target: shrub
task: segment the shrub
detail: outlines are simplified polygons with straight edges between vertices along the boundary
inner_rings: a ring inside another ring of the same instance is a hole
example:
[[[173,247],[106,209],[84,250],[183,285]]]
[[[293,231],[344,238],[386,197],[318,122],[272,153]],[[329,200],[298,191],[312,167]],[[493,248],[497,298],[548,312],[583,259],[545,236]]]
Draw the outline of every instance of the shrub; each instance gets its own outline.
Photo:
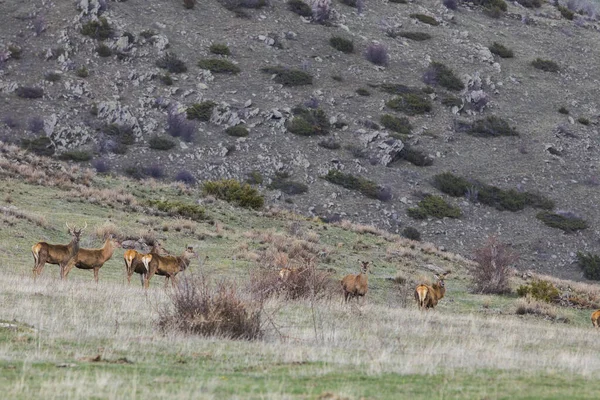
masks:
[[[389,0],[389,2],[399,4],[407,4],[407,0]]]
[[[301,16],[306,17],[312,17],[312,8],[302,0],[290,0],[286,3],[288,4],[288,9],[293,12]]]
[[[265,67],[261,69],[262,72],[274,75],[274,81],[281,84],[285,86],[295,86],[308,85],[312,84],[313,77],[306,72],[298,70],[285,68],[286,67],[275,66],[277,67]]]
[[[167,86],[169,86],[173,85],[174,82],[170,74],[168,72],[167,74],[161,75],[160,78],[159,78],[161,82]]]
[[[187,185],[191,186],[196,184],[196,180],[191,172],[190,172],[186,170],[180,170],[175,176],[175,181],[182,182],[186,184]]]
[[[77,76],[81,78],[85,78],[89,76],[89,71],[86,66],[82,66],[78,68],[75,71],[76,76]]]
[[[18,121],[18,120],[11,116],[5,116],[2,121],[7,127],[11,129],[18,128],[20,125]]]
[[[125,145],[132,145],[135,141],[135,136],[132,127],[128,127],[123,125],[111,124],[103,127],[102,131],[108,135],[116,138],[119,143]]]
[[[244,137],[248,136],[249,133],[247,128],[243,125],[237,125],[228,128],[224,131],[230,136],[239,137]]]
[[[8,48],[8,52],[10,53],[10,57],[17,60],[21,58],[22,56],[22,50],[20,47],[12,45],[9,45]]]
[[[411,40],[418,41],[423,41],[431,39],[433,37],[429,34],[424,32],[401,32],[397,34],[399,35],[398,36],[406,38]],[[454,0],[449,0],[452,1],[456,1]]]
[[[451,10],[457,10],[458,8],[458,0],[443,0],[443,5],[447,8]]]
[[[389,57],[387,49],[382,44],[376,43],[371,43],[367,48],[365,52],[365,58],[370,62],[376,65],[381,66],[387,66],[389,62]]]
[[[109,57],[112,55],[112,51],[111,48],[104,44],[100,44],[100,45],[96,47],[96,51],[99,56],[102,57]]]
[[[54,154],[55,150],[54,146],[52,142],[47,136],[41,136],[34,139],[21,139],[21,146],[25,149],[38,155],[45,156],[50,156]]]
[[[528,296],[528,295],[537,300],[543,301],[547,303],[551,303],[557,301],[560,295],[560,291],[550,282],[545,280],[534,280],[527,285],[522,285],[517,289],[517,293],[520,297],[524,297]]]
[[[445,95],[441,98],[441,102],[444,106],[451,107],[460,107],[464,104],[461,98],[450,95]]]
[[[510,269],[513,264],[518,260],[518,255],[510,250],[508,246],[493,236],[489,238],[484,246],[475,250],[474,254],[474,258],[476,265],[470,267],[474,291],[478,293],[493,294],[499,294],[506,293],[510,291],[509,285]]]
[[[42,98],[45,91],[41,88],[35,87],[20,87],[16,89],[16,93],[18,97],[32,99]]]
[[[537,59],[531,62],[531,64],[534,68],[542,70],[548,72],[558,72],[560,69],[558,65],[554,62],[550,60],[546,60],[539,58],[537,58]]]
[[[129,165],[124,168],[124,173],[128,176],[133,179],[140,180],[145,178],[145,176],[142,170],[138,165],[132,165]]]
[[[324,176],[325,179],[334,184],[339,185],[347,189],[358,191],[369,198],[377,199],[381,201],[385,201],[389,200],[389,191],[378,185],[374,182],[362,177],[358,177],[344,173],[338,170],[329,170],[327,175]]]
[[[159,179],[163,177],[164,177],[164,171],[163,167],[157,164],[151,164],[151,165],[144,167],[143,171],[145,175],[155,179]]]
[[[340,148],[341,148],[341,143],[333,138],[329,138],[324,140],[323,140],[318,143],[319,146],[330,150],[336,150]]]
[[[149,139],[149,146],[151,149],[162,150],[169,150],[176,146],[175,142],[170,139],[166,137],[155,135]]]
[[[549,320],[554,321],[568,322],[568,318],[564,317],[558,317],[555,307],[545,302],[535,300],[531,296],[527,296],[523,298],[520,298],[517,302],[515,312],[518,315],[524,315],[529,314],[539,316]]]
[[[477,120],[473,123],[468,133],[476,136],[485,137],[510,136],[517,136],[519,135],[515,128],[511,127],[504,119],[494,116],[489,116],[485,118]]]
[[[586,221],[576,216],[571,213],[564,213],[545,211],[540,211],[536,216],[536,218],[540,219],[544,224],[550,227],[560,229],[567,233],[570,233],[585,229],[589,226]]]
[[[306,193],[308,190],[308,186],[303,183],[290,180],[282,177],[276,176],[268,187],[274,190],[279,190],[284,193],[290,195],[294,195]]]
[[[567,7],[560,5],[557,1],[556,6],[558,10],[565,19],[569,20],[573,20],[575,15],[575,13],[567,8]]]
[[[409,227],[404,228],[401,234],[404,237],[408,239],[416,241],[420,241],[421,239],[421,235],[418,229],[409,226]]]
[[[426,71],[423,76],[423,82],[429,85],[439,85],[451,91],[459,91],[464,89],[464,84],[448,67],[441,63],[437,62],[432,62]]]
[[[569,110],[566,107],[562,106],[558,109],[558,111],[559,113],[567,115],[569,114]]]
[[[429,166],[433,164],[433,159],[431,158],[423,152],[406,145],[400,152],[399,155],[400,158],[405,160],[411,163],[416,166]]]
[[[169,296],[172,307],[162,309],[160,313],[158,323],[159,327],[164,331],[174,330],[204,336],[221,336],[230,339],[255,340],[262,336],[261,321],[262,306],[258,305],[254,307],[242,298],[235,283],[228,281],[222,281],[215,285],[202,275],[190,277],[186,275],[181,281],[176,290],[172,291]]]
[[[407,135],[411,133],[412,127],[409,121],[406,117],[399,118],[388,114],[383,114],[380,119],[381,124],[386,128],[396,133],[403,135]]]
[[[187,68],[184,62],[178,58],[175,54],[167,52],[167,53],[156,61],[156,66],[160,68],[168,70],[171,73],[183,73],[187,71]]]
[[[95,21],[90,21],[82,25],[82,28],[80,32],[82,34],[98,40],[105,40],[109,38],[113,35],[113,29],[105,18],[102,17]]]
[[[194,139],[196,131],[196,126],[192,121],[188,121],[183,114],[177,114],[174,112],[169,112],[167,119],[167,127],[166,131],[173,137],[181,137],[184,141],[188,142],[192,142]]]
[[[199,68],[209,70],[214,73],[236,74],[242,70],[236,65],[229,60],[221,59],[203,59],[205,60],[200,60],[197,64]]]
[[[418,202],[416,208],[409,208],[407,211],[408,215],[416,219],[425,219],[428,215],[439,219],[446,217],[453,218],[459,218],[462,214],[460,208],[448,204],[442,197],[428,194],[422,200]]]
[[[589,253],[585,254],[581,252],[577,252],[577,257],[579,265],[583,272],[585,278],[592,280],[600,280],[600,256],[593,254]]]
[[[92,159],[92,156],[90,152],[86,151],[71,150],[60,154],[59,159],[64,160],[79,162],[84,162],[88,161]]]
[[[329,42],[332,47],[339,51],[340,51],[344,53],[352,53],[354,50],[354,46],[352,41],[338,36],[334,36],[330,38]]]
[[[255,189],[248,184],[245,184],[233,179],[228,180],[210,181],[204,182],[203,189],[204,194],[212,195],[218,198],[245,208],[259,209],[263,207],[264,203],[264,197]]]
[[[144,30],[139,33],[139,36],[143,37],[145,39],[149,39],[157,34],[155,32],[151,30]]]
[[[358,0],[340,0],[341,3],[350,7],[356,8]]]
[[[57,82],[61,80],[61,76],[59,73],[53,72],[49,72],[44,75],[44,79],[50,82]]]
[[[439,22],[434,18],[430,16],[422,14],[410,14],[410,17],[416,19],[421,22],[430,25],[435,26],[439,25]]]
[[[289,300],[293,300],[305,298],[322,299],[331,298],[334,294],[338,293],[339,287],[339,281],[335,280],[330,272],[319,270],[312,264],[308,263],[304,263],[293,272],[288,275],[287,279],[283,280],[280,278],[278,269],[270,268],[263,268],[257,269],[251,273],[250,284],[250,289],[256,298],[263,300],[274,295],[278,294]]]
[[[426,96],[412,93],[404,93],[386,102],[386,106],[394,110],[403,112],[406,114],[411,116],[419,114],[423,114],[432,111],[432,106],[431,101]]]
[[[184,0],[183,3],[185,8],[188,9],[193,9],[195,5],[196,1],[197,0]]]
[[[356,93],[361,96],[367,97],[371,95],[371,94],[368,90],[363,88],[360,88],[356,90]]]
[[[204,208],[196,204],[188,204],[180,201],[160,200],[149,200],[145,203],[150,207],[157,209],[159,211],[164,212],[172,216],[179,216],[197,221],[201,221],[207,219]]]
[[[206,122],[209,121],[212,115],[213,108],[216,106],[216,103],[209,101],[205,101],[201,103],[194,104],[186,109],[187,119],[195,119]]]
[[[441,191],[451,196],[456,197],[460,197],[464,196],[467,191],[473,185],[469,181],[461,177],[453,175],[452,173],[446,172],[441,174],[435,175],[433,179],[433,185]]]
[[[92,162],[92,165],[95,169],[97,173],[102,174],[108,173],[110,170],[110,165],[107,160],[103,159],[97,159]]]
[[[225,44],[213,44],[209,47],[209,51],[214,54],[227,56],[231,55],[231,53],[229,47]]]
[[[320,108],[315,109],[300,107],[295,107],[292,111],[294,115],[294,118],[286,123],[286,127],[288,131],[294,134],[302,136],[327,135],[329,132],[330,125],[327,117],[324,111]]]
[[[590,124],[590,123],[589,119],[588,119],[584,117],[580,117],[576,120],[583,125],[587,125],[586,126]]]
[[[43,130],[44,126],[44,120],[40,117],[33,117],[29,119],[28,124],[28,130],[36,134],[40,133]]]
[[[422,94],[421,90],[417,88],[407,86],[402,84],[388,83],[384,83],[379,86],[380,90],[386,93],[399,95],[406,94]]]
[[[262,174],[258,171],[254,170],[247,174],[247,177],[246,182],[249,184],[262,184],[263,182],[263,178]]]
[[[368,154],[366,149],[363,146],[355,144],[349,144],[345,146],[345,149],[349,151],[355,158],[367,158]]]
[[[516,2],[523,6],[527,8],[540,8],[542,4],[542,1],[540,0],[516,0]]]
[[[493,43],[489,48],[490,52],[497,55],[502,58],[511,58],[515,55],[514,54],[512,50],[497,42],[493,42]]]

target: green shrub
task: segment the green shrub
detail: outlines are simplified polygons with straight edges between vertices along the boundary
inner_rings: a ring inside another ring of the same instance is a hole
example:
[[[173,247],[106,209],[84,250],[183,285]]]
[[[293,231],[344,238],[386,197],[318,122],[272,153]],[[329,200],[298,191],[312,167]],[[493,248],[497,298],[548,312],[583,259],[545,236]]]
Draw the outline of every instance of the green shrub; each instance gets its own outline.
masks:
[[[216,103],[209,101],[205,101],[201,103],[196,103],[186,109],[187,119],[195,119],[206,122],[209,121],[212,115],[213,108],[216,106]]]
[[[324,140],[323,140],[318,143],[319,146],[330,150],[336,150],[340,148],[341,146],[340,142],[339,142],[333,138],[329,138]]]
[[[426,97],[422,95],[410,93],[406,93],[395,97],[384,104],[388,107],[394,110],[403,112],[408,115],[412,116],[413,115],[422,114],[432,111],[432,106],[431,101]]]
[[[475,136],[486,137],[509,136],[517,136],[519,135],[515,128],[511,127],[504,119],[494,116],[488,116],[488,117],[474,121],[468,133]]]
[[[567,115],[569,114],[569,110],[566,107],[562,106],[558,109],[558,111],[559,113]]]
[[[433,159],[423,152],[423,151],[415,149],[405,144],[405,147],[400,151],[399,156],[400,158],[409,162],[416,166],[429,166],[433,164]]]
[[[408,209],[407,212],[410,217],[417,219],[424,219],[428,216],[431,216],[435,218],[441,219],[445,217],[454,218],[459,218],[462,214],[460,208],[448,204],[442,197],[434,195],[426,195],[423,199],[417,203],[417,207]]]
[[[429,34],[424,32],[401,32],[397,34],[399,35],[398,36],[406,38],[411,40],[418,41],[423,41],[431,39],[433,37]]]
[[[354,46],[352,41],[341,37],[339,36],[334,36],[330,38],[329,42],[332,47],[339,51],[340,51],[344,53],[352,53],[354,50]]]
[[[263,207],[264,203],[264,198],[256,189],[252,188],[249,184],[243,183],[233,179],[204,182],[203,191],[205,195],[212,195],[228,202],[244,208],[259,209]]]
[[[175,142],[170,139],[166,137],[158,136],[154,136],[149,139],[149,146],[151,149],[162,150],[169,150],[175,147]]]
[[[346,5],[350,7],[356,8],[358,0],[340,0],[341,3]]]
[[[88,161],[92,159],[92,155],[90,152],[86,151],[71,150],[60,154],[59,159],[64,160],[79,162],[83,162]]]
[[[108,135],[116,137],[118,143],[128,145],[134,144],[135,140],[135,136],[132,128],[130,127],[114,124],[103,126],[102,131]]]
[[[527,8],[540,8],[542,4],[542,0],[516,0],[519,4]]]
[[[563,6],[558,3],[556,3],[556,6],[559,11],[564,18],[568,20],[573,20],[575,15],[575,13],[567,8],[568,7]]]
[[[248,178],[247,176],[246,182],[249,184],[262,184],[264,180],[262,174],[258,171],[254,170],[247,174]]]
[[[544,224],[550,227],[560,229],[567,233],[575,232],[576,231],[585,229],[589,226],[586,221],[580,218],[573,215],[567,213],[563,214],[554,213],[549,211],[542,211],[537,214],[536,218],[540,219]]]
[[[411,133],[412,127],[409,121],[406,117],[399,118],[388,114],[385,114],[380,117],[380,121],[383,126],[388,129],[394,132],[398,133],[402,135],[407,135]]]
[[[344,173],[338,170],[329,170],[327,175],[323,178],[334,184],[339,185],[347,189],[358,191],[364,195],[371,198],[383,201],[389,200],[389,195],[386,190],[378,185],[374,182],[362,177],[358,177]]]
[[[360,88],[356,90],[356,92],[358,95],[367,97],[371,95],[371,94],[368,90],[363,88]]]
[[[229,47],[225,44],[213,44],[209,47],[209,51],[213,54],[229,56],[231,53]]]
[[[559,299],[560,295],[560,291],[550,282],[545,280],[534,280],[528,284],[520,286],[517,290],[517,294],[521,297],[525,297],[529,295],[535,299],[549,303],[555,302]]]
[[[581,124],[584,125],[586,125],[586,126],[590,124],[590,123],[589,119],[588,119],[584,117],[580,117],[576,120]]]
[[[558,65],[554,62],[550,60],[546,60],[539,58],[537,58],[537,59],[531,62],[531,64],[534,68],[542,70],[548,72],[558,72],[560,69]]]
[[[175,54],[167,52],[167,53],[156,61],[156,66],[160,68],[165,69],[171,73],[183,73],[187,71],[187,67],[185,64],[185,62],[178,58]]]
[[[439,25],[439,22],[434,18],[430,16],[422,14],[410,14],[410,18],[414,18],[423,23],[430,25],[435,26]]]
[[[333,75],[331,78],[335,81],[339,82],[343,82],[344,80],[345,79],[341,76],[337,75]]]
[[[193,9],[195,5],[196,1],[197,0],[184,0],[184,8],[189,9]]]
[[[243,125],[237,125],[228,128],[224,131],[230,136],[239,137],[244,137],[248,136],[249,132],[247,128]]]
[[[407,0],[389,0],[389,2],[399,4],[407,4]]]
[[[294,195],[306,193],[308,190],[308,186],[304,183],[293,181],[283,177],[276,176],[268,187],[274,190],[279,190],[284,193],[290,195]]]
[[[77,76],[81,78],[85,78],[89,76],[89,71],[86,66],[82,66],[75,70],[76,77]]]
[[[104,44],[100,44],[100,45],[96,47],[96,51],[99,56],[102,57],[109,57],[112,55],[112,51],[111,48]]]
[[[61,75],[58,73],[54,72],[50,72],[46,74],[45,73],[44,79],[51,82],[57,82],[61,80]]]
[[[313,76],[301,70],[289,69],[284,67],[278,66],[273,67],[266,67],[261,69],[262,72],[274,75],[274,81],[281,84],[285,86],[295,86],[308,85],[312,84]]]
[[[10,57],[16,60],[21,59],[22,55],[22,48],[13,45],[9,45],[8,48],[9,54],[10,52]]]
[[[363,159],[368,157],[368,153],[366,149],[363,146],[352,143],[346,145],[345,148],[348,151],[356,158],[360,158]]]
[[[454,74],[452,70],[445,65],[441,63],[437,62],[432,62],[425,73],[424,78],[424,83],[432,85],[439,85],[449,90],[454,91],[459,91],[464,89],[464,85],[462,81]]]
[[[585,254],[581,252],[578,252],[577,255],[578,262],[583,272],[585,278],[592,280],[600,280],[600,257],[597,255],[589,253]]]
[[[489,48],[490,52],[497,55],[502,58],[510,58],[514,57],[514,53],[512,50],[497,42],[494,42]]]
[[[444,106],[451,107],[461,107],[463,104],[463,100],[458,97],[457,97],[450,95],[446,95],[442,97],[441,102]]]
[[[415,228],[410,226],[405,228],[404,228],[401,234],[404,237],[408,239],[416,241],[420,241],[421,239],[421,235],[419,231]]]
[[[195,204],[187,204],[179,201],[163,200],[148,200],[147,205],[158,210],[158,211],[165,212],[173,216],[179,216],[197,221],[201,221],[207,219],[204,208]]]
[[[54,146],[52,142],[47,136],[41,136],[34,139],[21,139],[21,147],[29,151],[41,156],[50,156],[54,154],[55,150]]]
[[[105,18],[102,17],[95,21],[90,21],[82,25],[80,33],[86,36],[100,40],[105,40],[109,38],[113,35],[113,29]]]
[[[237,74],[242,70],[236,65],[229,60],[221,59],[203,59],[205,60],[200,60],[197,64],[199,68],[209,70],[214,73],[218,73]]]
[[[329,133],[330,125],[327,117],[325,113],[322,109],[312,109],[301,107],[295,107],[292,111],[294,115],[294,118],[286,123],[286,127],[289,132],[301,136],[327,135]]]
[[[312,17],[312,9],[308,4],[301,0],[290,0],[286,3],[288,4],[288,9],[297,14],[301,16],[308,17]]]
[[[433,185],[442,192],[454,197],[460,197],[464,196],[469,189],[474,185],[468,181],[461,177],[453,175],[452,173],[446,172],[441,174],[435,175],[433,179]]]
[[[145,30],[139,33],[139,35],[145,39],[150,39],[151,37],[156,35],[156,32],[155,32],[151,30]]]
[[[407,86],[402,84],[388,83],[384,83],[379,86],[380,90],[386,93],[399,95],[410,94],[422,94],[421,90],[417,88]]]
[[[160,78],[161,82],[167,86],[170,86],[174,84],[173,80],[170,74],[168,72],[167,74],[161,75]]]

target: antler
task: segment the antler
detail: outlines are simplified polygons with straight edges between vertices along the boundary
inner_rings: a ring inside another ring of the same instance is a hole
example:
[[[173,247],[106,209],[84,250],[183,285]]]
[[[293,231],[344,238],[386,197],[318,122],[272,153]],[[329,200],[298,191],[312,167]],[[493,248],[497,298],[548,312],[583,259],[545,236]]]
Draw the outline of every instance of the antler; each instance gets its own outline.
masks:
[[[66,227],[68,228],[69,232],[71,232],[74,230],[67,224],[69,223],[65,222]]]
[[[87,228],[87,221],[85,221],[85,225],[80,231],[80,232]]]

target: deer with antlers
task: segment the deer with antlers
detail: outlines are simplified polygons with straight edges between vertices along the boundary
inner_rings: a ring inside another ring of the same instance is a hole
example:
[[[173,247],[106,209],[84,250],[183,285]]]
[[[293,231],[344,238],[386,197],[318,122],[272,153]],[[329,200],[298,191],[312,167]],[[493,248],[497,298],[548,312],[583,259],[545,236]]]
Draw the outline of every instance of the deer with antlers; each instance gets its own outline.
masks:
[[[148,271],[145,266],[142,260],[142,257],[150,253],[154,253],[164,255],[168,255],[168,253],[164,250],[159,242],[155,240],[151,249],[149,253],[141,253],[133,249],[126,250],[124,254],[124,258],[127,276],[128,284],[130,284],[131,278],[134,272],[141,275],[140,276],[142,286],[144,285],[144,281]]]
[[[108,235],[102,248],[92,249],[88,249],[80,248],[78,252],[68,262],[65,268],[64,278],[66,279],[69,273],[72,269],[74,267],[87,270],[92,269],[94,273],[94,280],[98,283],[98,274],[99,270],[104,264],[107,261],[111,258],[116,248],[121,247],[120,243],[116,239],[113,235]]]
[[[148,271],[144,279],[144,287],[149,288],[149,282],[153,275],[166,276],[165,288],[168,284],[170,278],[173,287],[176,283],[175,277],[178,273],[186,270],[190,264],[192,256],[198,258],[198,255],[191,246],[187,246],[186,249],[181,256],[165,256],[152,252],[142,257],[142,261],[147,271]]]
[[[344,292],[344,298],[347,303],[350,298],[356,298],[358,303],[359,297],[364,297],[368,290],[368,277],[367,273],[372,273],[370,270],[370,261],[361,261],[361,270],[359,274],[350,274],[344,277],[341,281],[341,285]]]
[[[55,245],[44,242],[39,242],[32,246],[32,250],[34,261],[33,275],[35,280],[41,274],[46,263],[51,264],[59,265],[60,269],[60,275],[62,280],[64,273],[64,269],[67,263],[78,251],[81,234],[87,227],[87,221],[84,227],[80,229],[76,227],[71,228],[66,222],[65,224],[71,236],[71,242],[66,245],[59,244]]]
[[[433,275],[437,280],[437,282],[431,285],[420,284],[416,287],[414,295],[419,307],[421,310],[425,309],[434,308],[444,296],[446,291],[445,284],[445,278],[452,271],[446,271],[445,273],[435,274]]]

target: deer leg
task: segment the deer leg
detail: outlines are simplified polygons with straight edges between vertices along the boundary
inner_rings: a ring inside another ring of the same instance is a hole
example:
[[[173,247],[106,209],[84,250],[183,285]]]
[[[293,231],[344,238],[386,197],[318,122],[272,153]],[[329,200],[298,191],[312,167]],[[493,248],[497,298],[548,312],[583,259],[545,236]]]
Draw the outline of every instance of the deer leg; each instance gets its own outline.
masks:
[[[155,273],[154,269],[152,269],[145,275],[144,282],[144,288],[147,289],[149,288],[149,284],[150,280]]]
[[[146,275],[145,273],[141,274],[140,273],[140,278],[142,287],[144,287],[144,283]]]
[[[94,279],[96,283],[98,283],[98,279],[99,267],[97,267],[93,269],[94,275]]]
[[[61,268],[61,279],[66,279],[69,273],[74,266],[75,264],[75,259],[73,258],[71,258],[64,268]]]
[[[168,285],[170,277],[167,275],[165,281],[165,290],[168,286]]]

